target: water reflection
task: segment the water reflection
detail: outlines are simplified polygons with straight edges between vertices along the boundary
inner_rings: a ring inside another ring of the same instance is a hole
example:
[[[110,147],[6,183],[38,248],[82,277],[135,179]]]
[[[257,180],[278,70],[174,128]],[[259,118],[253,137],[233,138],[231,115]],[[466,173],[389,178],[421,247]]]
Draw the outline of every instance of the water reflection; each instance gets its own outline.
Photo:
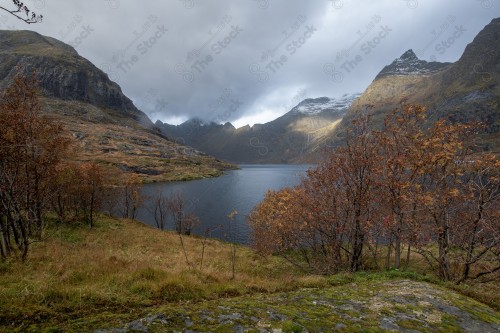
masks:
[[[193,234],[204,235],[207,230],[211,230],[210,237],[234,241],[245,244],[249,242],[250,231],[246,222],[246,218],[254,206],[263,199],[265,192],[269,189],[277,189],[298,184],[311,165],[240,165],[241,169],[229,171],[221,177],[187,182],[178,182],[144,185],[143,194],[151,196],[159,190],[165,195],[169,195],[175,191],[181,191],[184,196],[186,206],[185,213],[195,213],[200,219],[202,223],[194,229]],[[151,213],[143,208],[138,212],[138,219],[155,227],[155,222]],[[230,226],[228,216],[233,211],[239,212],[234,218]],[[168,229],[174,230],[173,222],[170,218],[167,224]]]

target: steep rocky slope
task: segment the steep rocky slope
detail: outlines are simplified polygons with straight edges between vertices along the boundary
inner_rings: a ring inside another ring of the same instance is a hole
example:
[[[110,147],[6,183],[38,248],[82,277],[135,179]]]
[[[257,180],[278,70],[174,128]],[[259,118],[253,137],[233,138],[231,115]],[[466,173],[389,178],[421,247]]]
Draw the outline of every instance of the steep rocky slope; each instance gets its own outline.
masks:
[[[82,57],[70,46],[50,37],[46,37],[30,31],[0,31],[0,91],[8,84],[17,72],[16,67],[21,68],[24,73],[29,75],[34,69],[37,73],[37,77],[39,81],[42,94],[47,97],[63,100],[84,102],[100,108],[117,110],[123,115],[131,118],[146,127],[152,128],[153,125],[146,115],[140,111],[133,105],[132,101],[123,94],[119,86],[114,82],[110,81],[107,75],[86,59]]]
[[[431,121],[443,118],[458,122],[480,121],[486,125],[486,129],[481,133],[478,139],[483,148],[496,152],[500,152],[500,142],[499,138],[500,124],[500,18],[496,18],[485,27],[466,48],[458,61],[452,64],[445,63],[427,62],[418,59],[413,51],[409,50],[391,64],[383,69],[358,100],[354,102],[346,116],[330,139],[332,145],[338,145],[342,143],[346,127],[357,113],[364,109],[369,105],[373,106],[375,127],[380,127],[384,116],[399,105],[403,98],[408,102],[422,104],[428,108]]]
[[[107,75],[81,56],[71,47],[53,38],[43,36],[32,31],[0,31],[0,92],[4,89],[19,71],[29,76],[34,70],[39,82],[43,111],[56,121],[63,123],[80,143],[77,159],[85,161],[97,161],[101,163],[114,165],[125,171],[138,173],[147,181],[189,179],[219,175],[222,171],[232,166],[195,150],[178,144],[164,137],[146,115],[135,107],[131,100],[124,95],[118,85],[110,80]]]
[[[414,52],[410,49],[401,56],[393,61],[390,65],[384,67],[380,73],[376,76],[375,80],[381,79],[384,77],[393,76],[424,75],[430,75],[438,72],[444,69],[450,65],[450,63],[429,62],[422,60],[418,59]]]

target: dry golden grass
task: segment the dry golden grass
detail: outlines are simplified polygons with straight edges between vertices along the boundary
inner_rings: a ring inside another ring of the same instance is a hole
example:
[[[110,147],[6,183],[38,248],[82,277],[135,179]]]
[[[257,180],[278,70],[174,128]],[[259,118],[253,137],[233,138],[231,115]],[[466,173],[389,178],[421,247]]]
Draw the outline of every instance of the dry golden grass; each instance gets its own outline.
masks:
[[[106,324],[112,326],[120,325],[155,311],[165,305],[177,305],[248,294],[295,290],[306,287],[322,287],[342,285],[353,282],[369,284],[376,280],[405,279],[422,280],[435,283],[453,289],[499,309],[500,305],[500,286],[496,283],[458,286],[439,282],[429,270],[420,255],[412,255],[409,271],[384,270],[382,259],[375,271],[352,274],[344,273],[331,276],[318,276],[306,274],[278,257],[261,257],[247,247],[238,245],[236,255],[236,279],[231,279],[231,244],[211,239],[206,240],[204,259],[201,267],[202,238],[184,236],[183,240],[191,266],[187,265],[178,235],[171,232],[164,232],[135,221],[100,217],[94,229],[90,230],[83,224],[60,224],[53,222],[48,227],[43,241],[34,243],[25,263],[15,260],[0,262],[0,332],[25,331],[50,331],[54,328],[66,330],[77,328],[84,331]]]
[[[92,318],[107,313],[115,315],[144,313],[149,307],[167,303],[190,302],[260,292],[272,292],[307,287],[328,285],[326,278],[306,275],[278,258],[262,258],[246,247],[237,246],[236,278],[231,281],[231,245],[215,240],[207,240],[205,250],[203,266],[200,267],[201,260],[202,238],[183,237],[188,259],[195,269],[187,265],[178,235],[170,232],[163,232],[134,221],[113,219],[102,217],[94,229],[89,230],[83,225],[59,225],[50,227],[43,242],[34,243],[26,263],[16,261],[0,263],[0,327],[12,324],[17,327],[29,318],[28,322],[60,323],[67,318]]]

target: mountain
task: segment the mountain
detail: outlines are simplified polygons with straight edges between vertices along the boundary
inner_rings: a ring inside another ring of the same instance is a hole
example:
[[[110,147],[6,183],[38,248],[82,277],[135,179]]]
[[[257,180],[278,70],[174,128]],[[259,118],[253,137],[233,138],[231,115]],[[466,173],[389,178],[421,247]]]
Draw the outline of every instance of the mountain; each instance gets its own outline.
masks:
[[[500,153],[500,142],[499,138],[500,124],[500,18],[496,18],[483,29],[465,49],[459,60],[454,63],[441,63],[419,60],[411,49],[382,70],[361,96],[353,103],[348,112],[333,134],[329,139],[333,146],[342,144],[345,131],[357,113],[363,110],[369,105],[373,107],[373,124],[375,128],[380,128],[384,117],[387,113],[400,105],[402,99],[406,99],[408,103],[422,104],[428,108],[430,119],[435,120],[445,118],[455,122],[479,121],[487,125],[478,138],[479,143],[483,148]],[[308,151],[309,156],[317,151]]]
[[[198,119],[193,119],[177,126],[163,123],[159,121],[156,124],[166,136],[222,159],[239,163],[295,163],[300,162],[305,151],[317,146],[319,141],[330,134],[345,114],[350,106],[360,94],[354,94],[335,99],[325,97],[304,100],[284,115],[268,123],[242,127],[237,129],[230,123],[222,124],[211,123],[207,124]]]
[[[156,122],[164,135],[226,160],[243,163],[309,163],[318,161],[324,153],[324,147],[333,147],[343,144],[346,129],[357,115],[369,106],[372,110],[373,128],[382,128],[384,117],[405,99],[408,103],[421,104],[428,108],[431,122],[444,117],[455,122],[479,121],[487,125],[478,138],[484,149],[500,152],[500,114],[499,110],[500,94],[499,82],[500,58],[500,19],[496,18],[485,27],[466,48],[460,59],[454,63],[429,62],[419,59],[411,49],[405,52],[382,69],[362,95],[346,95],[339,99],[333,99],[325,97],[304,100],[283,116],[269,123],[247,126],[237,129],[229,122],[223,125],[212,123],[206,124],[199,120],[191,120],[177,126]]]
[[[420,75],[428,75],[436,73],[442,70],[451,64],[449,63],[429,62],[422,60],[418,59],[415,53],[410,49],[401,56],[393,61],[390,65],[384,67],[380,73],[376,76],[375,80],[381,79],[384,77],[397,76]]]
[[[338,99],[332,99],[327,97],[323,97],[314,99],[306,99],[301,102],[295,107],[290,111],[293,113],[298,113],[310,116],[317,115],[323,113],[341,117],[344,115],[346,109],[348,109],[352,103],[361,94],[354,94],[350,95],[346,94]]]
[[[117,84],[109,80],[108,76],[87,60],[79,55],[72,47],[50,37],[46,37],[30,31],[0,31],[0,54],[1,58],[0,67],[0,90],[4,89],[17,72],[16,66],[22,68],[23,72],[28,75],[35,69],[43,96],[64,101],[80,101],[104,109],[116,110],[122,115],[132,119],[151,129],[153,125],[146,115],[137,109],[129,98],[124,95]]]
[[[137,109],[129,98],[125,96],[118,85],[110,80],[108,76],[89,61],[79,55],[74,48],[58,40],[30,31],[0,31],[0,93],[8,86],[19,71],[26,75],[35,72],[38,79],[43,112],[69,129],[79,142],[78,161],[95,161],[116,166],[127,172],[135,172],[148,181],[187,179],[218,175],[230,165],[191,148],[180,145],[166,138],[144,113]]]

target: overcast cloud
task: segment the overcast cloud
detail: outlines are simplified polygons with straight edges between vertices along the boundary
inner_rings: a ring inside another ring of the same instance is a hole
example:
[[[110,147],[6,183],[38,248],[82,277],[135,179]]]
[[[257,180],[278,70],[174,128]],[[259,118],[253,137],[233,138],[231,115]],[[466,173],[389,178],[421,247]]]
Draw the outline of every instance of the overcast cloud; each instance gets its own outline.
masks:
[[[0,29],[29,29],[61,40],[74,46],[77,51],[107,73],[135,103],[137,107],[156,120],[178,123],[194,117],[207,121],[225,122],[230,121],[239,126],[269,121],[287,112],[304,97],[339,97],[347,93],[363,92],[380,70],[411,47],[421,59],[452,62],[457,60],[476,34],[500,12],[500,0],[295,0],[151,0],[147,1],[105,0],[70,1],[66,0],[25,0],[31,9],[44,15],[44,23],[28,25],[0,11]],[[11,0],[0,0],[0,5],[11,6]]]

